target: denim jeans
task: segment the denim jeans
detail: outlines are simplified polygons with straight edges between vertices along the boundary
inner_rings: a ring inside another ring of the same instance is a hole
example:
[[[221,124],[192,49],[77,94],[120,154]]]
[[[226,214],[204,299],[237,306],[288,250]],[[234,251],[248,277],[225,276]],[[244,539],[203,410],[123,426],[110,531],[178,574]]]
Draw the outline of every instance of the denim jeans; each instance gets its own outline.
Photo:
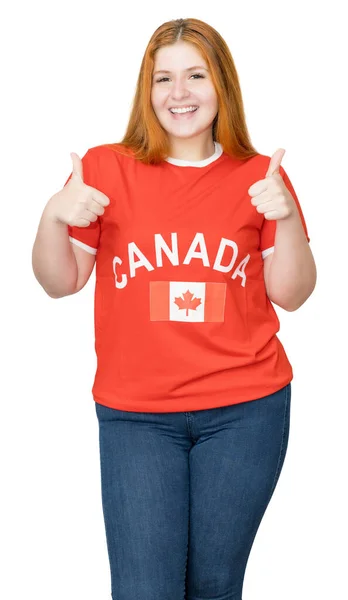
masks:
[[[190,412],[148,413],[122,411],[96,403],[99,433],[102,504],[111,577],[111,596],[113,600],[241,600],[244,576],[250,551],[263,516],[273,494],[284,462],[289,438],[291,387],[290,383],[278,391],[258,399],[222,407]]]

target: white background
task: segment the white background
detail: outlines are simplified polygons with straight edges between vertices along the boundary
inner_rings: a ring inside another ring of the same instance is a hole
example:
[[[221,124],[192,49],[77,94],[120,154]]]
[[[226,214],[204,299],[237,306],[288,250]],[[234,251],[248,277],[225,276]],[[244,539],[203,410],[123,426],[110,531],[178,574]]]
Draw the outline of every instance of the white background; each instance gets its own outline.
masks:
[[[240,77],[248,126],[253,143],[259,152],[270,156],[279,146],[287,150],[282,162],[294,186],[303,209],[318,270],[317,290],[299,310],[290,314],[276,307],[282,325],[279,335],[293,367],[291,429],[288,451],[281,477],[254,542],[245,576],[243,600],[340,600],[348,597],[346,576],[347,556],[347,366],[346,269],[347,193],[347,38],[343,15],[344,2],[285,1],[189,2],[149,2],[139,4],[102,0],[98,3],[73,0],[56,2],[15,2],[2,13],[1,57],[3,91],[1,97],[2,340],[1,447],[1,569],[0,596],[7,600],[30,598],[37,600],[108,600],[110,596],[109,568],[101,503],[97,417],[91,392],[96,366],[94,349],[93,304],[95,272],[81,293],[55,301],[46,295],[32,273],[31,254],[41,213],[50,197],[63,186],[71,171],[70,151],[82,156],[91,146],[120,140],[125,130],[141,60],[150,36],[161,23],[171,19],[193,17],[207,21],[220,32],[229,46]]]

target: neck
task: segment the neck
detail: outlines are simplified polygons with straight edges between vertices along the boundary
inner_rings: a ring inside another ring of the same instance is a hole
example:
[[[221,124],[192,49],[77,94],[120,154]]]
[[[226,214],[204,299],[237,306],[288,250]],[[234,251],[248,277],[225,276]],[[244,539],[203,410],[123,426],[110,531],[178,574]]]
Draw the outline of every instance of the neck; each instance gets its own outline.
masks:
[[[212,136],[204,139],[190,138],[183,139],[177,138],[170,138],[170,157],[181,160],[196,161],[205,160],[214,154],[215,148]]]

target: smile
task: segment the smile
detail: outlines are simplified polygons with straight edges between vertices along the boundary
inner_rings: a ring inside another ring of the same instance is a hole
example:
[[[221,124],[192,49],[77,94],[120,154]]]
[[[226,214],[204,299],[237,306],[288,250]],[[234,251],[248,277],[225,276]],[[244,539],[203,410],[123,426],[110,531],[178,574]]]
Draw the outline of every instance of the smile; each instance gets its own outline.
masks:
[[[199,107],[194,107],[196,108],[187,109],[183,109],[173,112],[172,113],[172,109],[168,109],[169,111],[172,115],[174,119],[187,119],[192,118],[192,115],[197,111]]]

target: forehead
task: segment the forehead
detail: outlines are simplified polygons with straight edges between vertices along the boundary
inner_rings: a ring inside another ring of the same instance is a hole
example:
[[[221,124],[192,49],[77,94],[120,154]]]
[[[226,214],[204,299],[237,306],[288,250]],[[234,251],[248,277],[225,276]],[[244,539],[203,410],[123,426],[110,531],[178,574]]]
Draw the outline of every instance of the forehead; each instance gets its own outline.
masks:
[[[186,42],[179,41],[174,44],[162,47],[156,52],[155,59],[155,69],[166,69],[171,70],[180,69],[184,70],[193,65],[200,65],[206,68],[208,67],[202,55],[194,45]]]

